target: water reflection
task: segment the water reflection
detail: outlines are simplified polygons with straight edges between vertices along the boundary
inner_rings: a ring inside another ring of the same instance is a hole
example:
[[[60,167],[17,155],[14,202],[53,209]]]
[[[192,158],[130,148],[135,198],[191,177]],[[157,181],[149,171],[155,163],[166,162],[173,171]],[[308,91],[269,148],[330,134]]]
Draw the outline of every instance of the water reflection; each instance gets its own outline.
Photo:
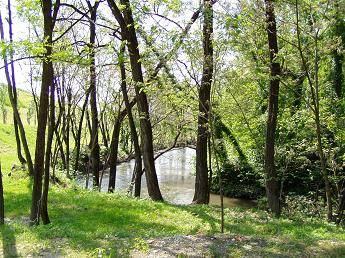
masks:
[[[192,201],[194,193],[195,175],[195,150],[190,148],[177,148],[179,149],[174,149],[160,156],[155,162],[158,180],[162,194],[165,200],[177,204],[190,204]],[[136,161],[132,160],[130,162],[122,163],[117,166],[116,187],[116,191],[126,192],[129,186],[134,168],[135,162]],[[231,198],[224,198],[224,203],[225,207],[251,207],[255,204],[250,201]],[[102,185],[102,191],[107,191],[109,176],[106,171],[103,176]],[[148,197],[145,177],[143,175],[141,195],[143,197]],[[219,205],[220,201],[218,195],[211,194],[210,199],[210,204]]]

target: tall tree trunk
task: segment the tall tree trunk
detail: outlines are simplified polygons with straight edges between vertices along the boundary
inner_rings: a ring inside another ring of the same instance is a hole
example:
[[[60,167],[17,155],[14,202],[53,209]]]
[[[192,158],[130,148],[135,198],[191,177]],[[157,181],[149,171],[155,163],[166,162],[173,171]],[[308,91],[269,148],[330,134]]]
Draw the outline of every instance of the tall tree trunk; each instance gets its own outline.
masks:
[[[281,72],[280,64],[276,60],[278,53],[277,32],[273,0],[265,0],[266,18],[266,28],[268,37],[268,41],[270,60],[270,86],[269,105],[267,121],[266,141],[265,148],[265,161],[266,183],[266,191],[268,202],[268,206],[275,216],[280,216],[281,211],[279,193],[279,181],[275,166],[275,138],[277,121],[278,107],[279,85],[280,81],[279,76]]]
[[[126,73],[125,69],[124,60],[124,50],[125,52],[124,46],[121,46],[119,61],[121,73],[121,88],[126,108],[128,117],[131,134],[132,141],[133,141],[135,153],[135,169],[134,173],[135,191],[134,196],[136,197],[140,197],[141,188],[142,166],[142,162],[141,153],[138,136],[135,125],[133,116],[132,111],[127,93]]]
[[[143,148],[143,156],[148,192],[149,196],[154,200],[159,201],[163,200],[159,187],[154,161],[153,143],[152,128],[150,120],[148,101],[145,91],[143,90],[144,82],[142,70],[138,43],[131,9],[129,0],[122,0],[121,4],[125,8],[121,8],[123,15],[121,13],[114,0],[108,0],[108,3],[115,17],[120,25],[123,40],[126,40],[127,47],[129,52],[132,75],[135,85],[136,97],[140,115],[140,120],[141,140]]]
[[[89,43],[90,59],[91,62],[90,67],[90,95],[91,117],[91,156],[90,154],[91,162],[91,166],[93,177],[93,187],[99,187],[99,181],[100,159],[100,151],[98,139],[98,132],[99,126],[97,104],[96,70],[95,59],[95,47],[96,31],[96,27],[97,9],[100,2],[98,1],[95,2],[94,6],[91,5],[90,1],[87,1],[90,13],[90,20],[89,24],[90,28],[90,39]]]
[[[39,108],[36,141],[34,171],[34,175],[32,197],[31,213],[30,218],[32,224],[39,224],[42,190],[42,177],[44,169],[45,149],[45,141],[47,120],[49,103],[49,88],[53,86],[53,64],[51,59],[52,49],[52,37],[54,25],[54,19],[52,11],[52,0],[42,1],[42,10],[44,18],[44,26],[45,52],[43,60],[43,68],[42,75],[41,92],[39,102]],[[54,11],[54,15],[55,17],[59,5],[59,1],[56,1]]]
[[[317,31],[314,37],[315,47],[314,67],[315,65],[315,88],[311,87],[313,103],[314,107],[315,124],[315,128],[317,137],[317,143],[320,160],[322,173],[324,178],[325,185],[325,189],[327,205],[327,217],[330,222],[333,217],[332,197],[330,180],[329,180],[327,168],[326,159],[323,148],[322,139],[321,125],[320,120],[320,110],[319,103],[320,105],[319,96],[319,65],[318,42],[318,33]]]
[[[193,200],[194,203],[203,204],[209,204],[209,198],[208,171],[207,159],[209,128],[210,95],[213,76],[213,44],[212,40],[213,28],[213,9],[211,0],[204,0],[203,23],[203,48],[204,54],[202,79],[199,91],[199,102],[198,125],[197,133],[196,156],[196,171],[195,192]]]
[[[50,222],[48,211],[48,193],[49,189],[50,171],[50,165],[53,139],[55,126],[55,88],[54,83],[53,83],[50,88],[50,113],[48,129],[47,146],[45,157],[44,178],[44,182],[42,195],[41,206],[41,215],[43,224],[49,224]]]

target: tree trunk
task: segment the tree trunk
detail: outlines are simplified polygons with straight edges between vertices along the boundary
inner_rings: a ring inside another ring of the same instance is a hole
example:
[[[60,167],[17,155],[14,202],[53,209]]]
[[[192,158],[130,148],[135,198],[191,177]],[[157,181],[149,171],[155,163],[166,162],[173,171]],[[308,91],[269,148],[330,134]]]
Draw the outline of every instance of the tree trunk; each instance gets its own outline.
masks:
[[[140,197],[141,188],[142,166],[142,162],[141,153],[138,136],[135,125],[131,107],[130,104],[127,93],[126,74],[124,62],[123,63],[125,49],[121,46],[120,54],[119,61],[120,59],[119,65],[120,63],[121,77],[121,88],[126,108],[131,132],[131,137],[134,145],[135,155],[135,169],[134,173],[135,191],[134,196],[136,197]]]
[[[66,149],[66,161],[67,177],[70,178],[70,133],[71,115],[72,95],[71,88],[68,88],[67,91],[67,102],[68,102],[66,122],[67,122],[65,135],[66,135],[65,141]]]
[[[118,153],[119,138],[121,126],[121,124],[123,120],[127,114],[127,109],[125,109],[120,112],[119,113],[117,117],[115,122],[111,140],[109,158],[108,162],[109,168],[109,177],[108,192],[113,192],[115,188],[116,176],[116,168]],[[131,108],[135,105],[136,101],[136,99],[135,99],[130,102],[130,108]]]
[[[52,36],[54,25],[52,13],[52,0],[48,0],[46,1],[42,1],[42,10],[44,18],[44,38],[46,41],[45,48],[45,52],[43,60],[42,82],[41,87],[41,92],[39,102],[39,108],[38,119],[35,154],[34,175],[32,197],[31,214],[30,218],[32,224],[39,224],[42,190],[42,177],[44,168],[45,150],[45,140],[49,100],[49,88],[53,86],[53,64],[50,58],[52,51]]]
[[[15,132],[16,143],[17,149],[17,154],[18,158],[21,163],[22,164],[26,163],[26,161],[21,152],[21,143],[19,134],[18,129],[18,124],[15,115],[13,115],[13,119]],[[14,62],[11,62],[11,73],[12,85],[13,95],[14,101],[17,107],[17,94],[15,77],[14,66]],[[11,4],[11,0],[8,0],[8,10],[9,36],[10,42],[12,45],[13,41],[12,20]],[[10,49],[10,60],[13,61],[13,49]]]
[[[17,149],[17,154],[18,158],[21,163],[22,164],[26,163],[26,161],[21,152],[21,143],[19,134],[18,129],[18,124],[15,115],[13,115],[13,119],[15,132],[16,143]],[[15,77],[14,66],[14,62],[11,62],[11,67],[12,83],[13,97],[15,103],[17,107],[17,94]],[[12,21],[11,6],[11,2],[12,1],[8,0],[8,9],[9,17],[8,21],[9,25],[9,33],[10,43],[13,43]],[[14,50],[10,49],[10,60],[13,61],[13,51]]]
[[[18,124],[19,131],[25,154],[29,173],[32,177],[33,173],[33,165],[30,152],[28,145],[24,128],[18,109],[17,104],[13,95],[13,87],[8,67],[7,57],[5,52],[4,51],[2,56],[4,63],[6,79],[8,84],[8,94],[10,101],[12,107],[13,113]],[[4,33],[2,20],[1,13],[0,14],[0,32],[1,40],[5,41],[4,40]],[[10,25],[11,27],[11,22]]]
[[[90,59],[91,62],[90,67],[90,95],[91,117],[91,153],[90,157],[91,159],[91,168],[93,176],[93,186],[97,188],[99,187],[99,181],[100,159],[100,151],[98,139],[98,130],[99,124],[98,120],[97,99],[96,75],[95,54],[96,25],[97,11],[98,6],[100,1],[96,1],[94,6],[91,5],[90,1],[87,1],[88,6],[89,10],[91,16],[89,24],[90,28],[90,39],[89,43]]]
[[[150,120],[148,103],[146,93],[143,91],[144,83],[143,75],[141,65],[139,49],[132,13],[129,0],[125,0],[121,1],[123,15],[123,17],[114,0],[108,0],[108,3],[115,17],[120,24],[122,37],[126,42],[130,57],[130,61],[133,79],[135,83],[136,98],[140,115],[140,120],[141,140],[143,148],[143,156],[148,192],[149,196],[154,200],[159,201],[163,200],[159,187],[154,161],[153,143],[152,134],[152,128]]]
[[[332,84],[337,97],[341,99],[343,96],[344,92],[343,87],[344,89],[344,76],[343,72],[344,54],[337,48],[332,51],[333,57],[333,61],[334,65],[333,70],[334,75]],[[341,37],[343,42],[344,47],[345,45],[345,37],[344,33],[345,27],[345,23],[342,18],[340,11],[339,0],[335,0],[334,2],[335,12],[335,18],[334,16],[335,22],[334,29],[336,38],[337,37]]]
[[[279,193],[279,181],[275,166],[275,138],[277,121],[278,107],[279,85],[280,81],[279,76],[281,72],[280,65],[275,59],[277,57],[278,51],[277,34],[273,0],[265,0],[266,17],[268,41],[270,60],[270,86],[269,105],[267,121],[266,141],[265,148],[265,161],[266,183],[266,191],[268,202],[268,206],[275,216],[279,217],[281,212]]]
[[[115,190],[117,162],[118,154],[119,136],[120,134],[121,124],[123,120],[124,116],[122,118],[119,113],[117,117],[115,122],[110,146],[109,162],[108,160],[109,166],[109,177],[108,192],[112,192]]]
[[[41,215],[43,224],[49,224],[50,222],[49,216],[48,213],[48,193],[49,189],[50,171],[50,165],[52,149],[53,138],[54,134],[55,122],[55,87],[53,83],[50,88],[50,113],[48,129],[47,146],[45,157],[44,178],[44,182],[42,195],[41,208]]]
[[[197,133],[196,156],[196,171],[195,192],[193,200],[193,203],[202,204],[208,204],[209,202],[208,168],[207,159],[209,128],[210,95],[213,76],[213,44],[212,40],[213,28],[213,12],[212,1],[208,0],[204,0],[204,9],[203,14],[204,18],[203,23],[203,48],[204,54],[202,79],[199,91],[199,103],[198,126]]]
[[[90,89],[89,88],[86,92],[85,96],[85,100],[82,107],[81,114],[77,131],[75,147],[76,149],[76,155],[74,167],[74,171],[78,171],[79,169],[80,150],[81,146],[81,137],[83,126],[84,117],[86,110],[90,93]]]
[[[324,179],[326,196],[327,206],[327,217],[330,222],[333,216],[332,211],[332,203],[331,188],[327,170],[326,160],[323,149],[322,140],[319,105],[320,104],[319,95],[319,58],[318,49],[319,29],[315,29],[312,21],[311,26],[311,31],[316,31],[313,37],[314,41],[315,54],[314,59],[314,83],[312,80],[309,68],[307,62],[303,53],[300,32],[299,19],[299,15],[298,0],[296,0],[295,4],[296,10],[296,22],[297,30],[298,48],[303,65],[303,67],[307,77],[310,90],[311,96],[312,107],[311,108],[314,115],[315,123],[315,129],[317,138],[317,142],[318,152],[320,159],[322,175]]]

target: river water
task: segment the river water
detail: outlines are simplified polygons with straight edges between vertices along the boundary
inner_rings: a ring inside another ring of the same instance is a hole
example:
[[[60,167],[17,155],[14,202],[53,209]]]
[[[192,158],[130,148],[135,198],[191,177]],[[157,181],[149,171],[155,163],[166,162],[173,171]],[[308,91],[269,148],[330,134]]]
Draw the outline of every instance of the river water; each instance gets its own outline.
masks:
[[[164,199],[172,203],[179,204],[188,204],[192,203],[194,193],[195,177],[195,150],[190,148],[185,147],[171,150],[158,158],[155,163],[160,189]],[[123,192],[127,192],[134,168],[135,162],[136,161],[132,160],[131,161],[119,164],[117,167],[116,184],[116,191]],[[252,207],[255,205],[254,201],[224,197],[224,207]],[[101,190],[106,192],[108,188],[109,175],[106,171],[103,176]],[[220,195],[210,194],[210,205],[220,205]],[[141,197],[148,197],[145,176],[144,174],[142,182]],[[91,178],[89,185],[92,185]],[[83,184],[85,185],[85,180]]]

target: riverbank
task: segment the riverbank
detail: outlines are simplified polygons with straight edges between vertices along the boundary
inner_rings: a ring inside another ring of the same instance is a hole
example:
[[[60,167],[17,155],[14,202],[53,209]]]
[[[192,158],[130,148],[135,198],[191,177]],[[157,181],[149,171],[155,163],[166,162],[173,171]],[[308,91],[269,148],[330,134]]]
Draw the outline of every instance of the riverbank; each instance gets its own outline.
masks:
[[[241,209],[237,208],[225,209],[225,235],[218,234],[220,226],[219,209],[206,206],[174,205],[167,203],[156,203],[149,200],[129,198],[121,195],[86,191],[74,186],[67,188],[52,186],[49,196],[49,211],[52,223],[48,225],[41,225],[33,227],[28,226],[28,217],[31,201],[31,184],[30,179],[17,176],[8,177],[4,175],[6,225],[0,227],[2,241],[0,247],[4,257],[28,256],[35,257],[39,256],[48,257],[144,257],[186,257],[194,252],[208,257],[245,257],[345,257],[345,231],[331,224],[309,218],[287,218],[275,219],[265,212],[253,209]]]

